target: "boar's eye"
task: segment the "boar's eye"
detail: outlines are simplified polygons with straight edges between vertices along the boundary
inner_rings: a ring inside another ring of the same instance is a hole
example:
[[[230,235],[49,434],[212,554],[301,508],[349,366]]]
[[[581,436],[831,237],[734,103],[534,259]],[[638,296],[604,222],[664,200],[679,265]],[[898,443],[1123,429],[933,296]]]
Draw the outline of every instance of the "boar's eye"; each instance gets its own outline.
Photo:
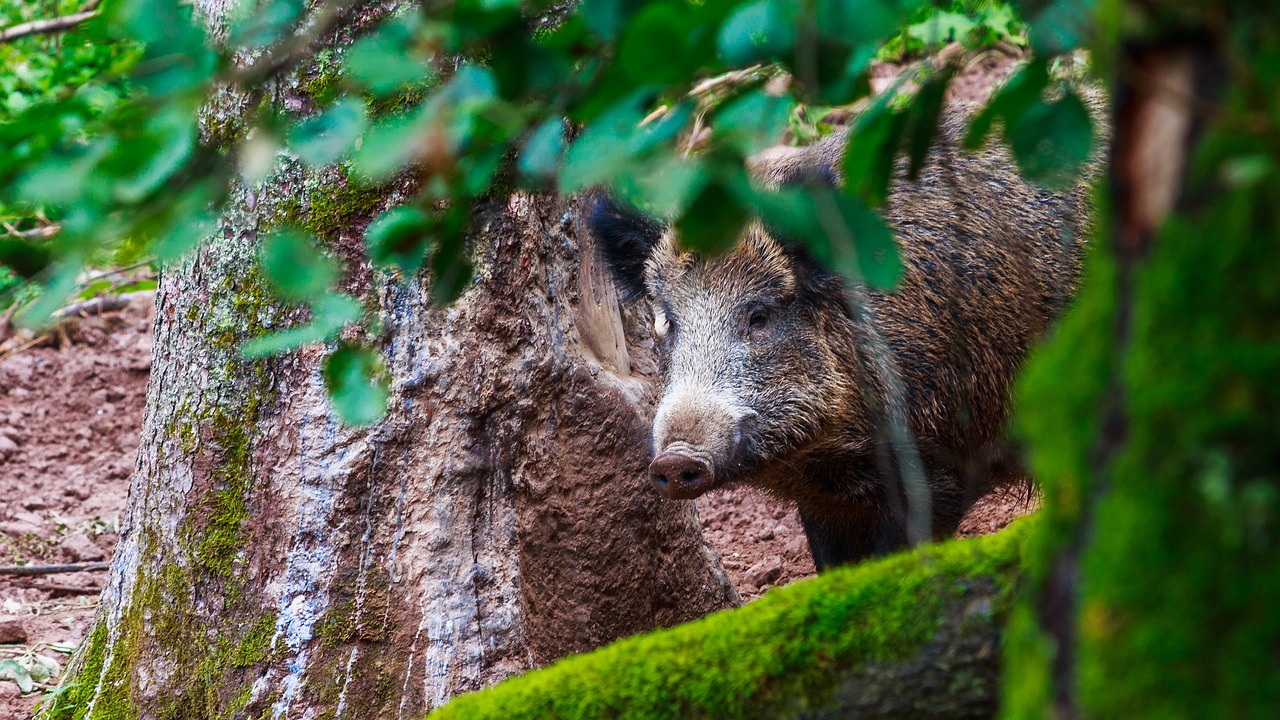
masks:
[[[755,334],[764,330],[768,324],[769,318],[768,308],[758,305],[749,309],[744,317],[743,329],[746,334]]]

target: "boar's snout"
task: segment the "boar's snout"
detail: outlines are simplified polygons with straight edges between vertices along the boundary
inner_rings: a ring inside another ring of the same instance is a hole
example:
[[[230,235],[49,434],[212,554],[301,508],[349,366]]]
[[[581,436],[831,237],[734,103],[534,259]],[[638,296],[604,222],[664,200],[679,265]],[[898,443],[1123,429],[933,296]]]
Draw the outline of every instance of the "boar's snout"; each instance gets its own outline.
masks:
[[[670,450],[661,454],[653,460],[649,467],[650,480],[659,493],[667,499],[692,499],[702,494],[714,484],[714,473],[710,464],[704,460],[692,456],[679,451]]]

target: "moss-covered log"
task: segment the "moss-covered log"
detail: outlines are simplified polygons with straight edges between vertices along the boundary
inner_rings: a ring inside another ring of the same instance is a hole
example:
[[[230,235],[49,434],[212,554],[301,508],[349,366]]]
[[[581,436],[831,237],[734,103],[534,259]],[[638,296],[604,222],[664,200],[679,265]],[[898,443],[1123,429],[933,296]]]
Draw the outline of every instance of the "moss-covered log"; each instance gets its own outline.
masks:
[[[1027,520],[998,535],[923,547],[913,552],[834,572],[770,592],[758,601],[680,627],[630,639],[457,699],[428,717],[434,720],[629,718],[990,718],[996,713],[1002,628],[1020,578],[1022,541]]]

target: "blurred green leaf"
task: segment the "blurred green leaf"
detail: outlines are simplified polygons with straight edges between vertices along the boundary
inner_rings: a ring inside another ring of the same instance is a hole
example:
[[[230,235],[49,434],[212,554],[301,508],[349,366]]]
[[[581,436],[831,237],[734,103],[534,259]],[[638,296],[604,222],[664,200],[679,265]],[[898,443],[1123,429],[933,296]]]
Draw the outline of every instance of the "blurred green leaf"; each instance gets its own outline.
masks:
[[[850,133],[843,160],[844,177],[847,194],[862,198],[868,203],[874,206],[882,205],[887,198],[898,154],[906,128],[907,114],[892,111],[889,102],[893,91],[888,91],[883,98],[859,117]]]
[[[1088,110],[1074,91],[1067,91],[1060,100],[1051,103],[1037,102],[1012,121],[1007,130],[1008,141],[1023,174],[1028,180],[1048,188],[1065,188],[1077,179],[1092,150],[1093,140],[1093,125]]]
[[[569,148],[565,155],[559,179],[561,193],[570,194],[607,180],[630,163],[633,153],[628,141],[644,117],[635,100],[628,100],[613,107],[587,126]]]
[[[565,124],[562,118],[555,117],[547,120],[540,125],[531,133],[520,154],[518,164],[520,172],[526,177],[541,180],[553,177],[556,173],[564,147]]]
[[[374,33],[355,42],[346,52],[343,60],[347,77],[365,87],[376,96],[385,96],[412,84],[428,82],[435,76],[427,56],[417,48],[417,40],[423,31],[421,14],[408,13],[391,18],[380,26]]]
[[[363,313],[361,306],[354,298],[343,294],[328,294],[318,297],[311,307],[311,321],[304,325],[269,334],[246,342],[240,350],[244,356],[253,358],[282,353],[310,343],[328,341],[334,338],[343,327],[359,320]]]
[[[923,84],[913,99],[910,109],[910,127],[907,133],[907,142],[909,163],[908,178],[914,181],[918,178],[932,147],[938,124],[945,102],[945,95],[953,74],[953,66],[947,66],[942,70],[932,75]]]
[[[77,288],[77,278],[83,266],[82,258],[74,256],[62,256],[54,267],[50,279],[45,282],[37,298],[14,316],[15,326],[31,329],[38,329],[47,325],[52,317],[53,313],[62,307]]]
[[[249,0],[239,4],[239,11],[231,24],[229,35],[230,42],[234,47],[257,48],[271,44],[289,32],[301,19],[306,6],[303,0]]]
[[[888,291],[896,287],[902,271],[901,258],[891,230],[881,216],[860,200],[841,193],[832,192],[818,195],[817,207],[825,233],[830,244],[830,257],[835,270],[851,280],[864,282],[873,289]]]
[[[385,411],[389,394],[386,372],[381,357],[371,350],[344,343],[325,359],[322,371],[329,394],[339,419],[345,424],[355,426],[368,425],[380,419]]]
[[[305,163],[314,167],[323,166],[334,162],[350,152],[369,124],[365,104],[358,99],[349,97],[338,101],[318,116],[302,121],[289,133],[289,146],[293,153]]]
[[[411,207],[402,207],[388,211],[372,222],[366,232],[366,241],[370,258],[380,268],[397,268],[408,275],[414,274],[421,266],[430,243],[431,221],[422,211]]]
[[[33,243],[23,240],[7,237],[0,237],[0,264],[10,269],[21,278],[28,279],[33,278],[54,263],[54,255],[46,245]]]
[[[683,246],[692,250],[709,254],[718,254],[732,248],[738,241],[750,218],[749,210],[725,184],[716,178],[704,186],[675,224],[679,239]]]
[[[662,85],[673,83],[689,78],[697,64],[689,54],[686,42],[689,28],[688,15],[675,4],[654,2],[647,5],[627,24],[618,48],[618,61],[621,68],[637,81]]]
[[[286,229],[271,236],[263,243],[260,253],[260,264],[272,286],[283,299],[291,301],[303,301],[322,297],[339,276],[338,263],[323,254],[313,242],[297,231]]]
[[[393,116],[373,125],[365,132],[360,146],[352,155],[352,166],[360,174],[371,180],[383,180],[390,176],[405,163],[423,153],[425,144],[431,142],[444,142],[447,138],[442,135],[428,133],[428,122],[424,108],[418,108],[414,113]]]
[[[11,681],[17,685],[22,694],[26,694],[31,693],[34,689],[34,683],[32,677],[27,669],[14,660],[10,659],[0,660],[0,681]]]
[[[994,121],[1004,118],[1007,127],[1009,119],[1019,117],[1033,104],[1038,102],[1049,81],[1048,65],[1044,59],[1037,57],[1012,76],[998,92],[989,100],[984,108],[971,119],[963,144],[965,149],[972,150],[980,148],[986,140]]]
[[[603,38],[611,40],[616,38],[619,31],[634,12],[646,4],[642,0],[584,0],[581,4],[581,13],[587,28]]]
[[[1048,57],[1069,52],[1083,45],[1086,41],[1094,20],[1094,0],[1054,0],[1033,19],[1030,29],[1030,38],[1033,50],[1038,56]]]
[[[149,128],[155,150],[148,154],[138,153],[136,143],[131,154],[136,167],[116,185],[115,194],[121,201],[132,204],[140,202],[166,185],[170,178],[184,166],[196,148],[197,130],[194,118],[184,112],[171,110],[154,116]]]
[[[713,123],[714,132],[732,147],[745,155],[751,155],[779,143],[788,124],[791,103],[787,98],[770,95],[760,91],[755,91],[730,101],[716,112]]]
[[[907,34],[921,42],[926,46],[936,46],[956,41],[962,41],[978,24],[965,15],[954,12],[938,12],[926,20],[908,27]]]
[[[795,17],[797,10],[795,3],[784,0],[758,0],[738,6],[721,27],[718,36],[718,50],[723,59],[731,66],[744,66],[781,57],[789,53],[795,41]]]
[[[817,0],[815,29],[823,35],[850,46],[873,42],[879,44],[891,33],[903,24],[905,16],[895,3],[882,0]]]
[[[464,212],[453,210],[447,212],[437,227],[439,241],[437,249],[432,258],[432,278],[431,293],[433,301],[441,305],[449,304],[458,298],[466,288],[472,278],[473,270],[467,251],[464,232],[466,217]]]

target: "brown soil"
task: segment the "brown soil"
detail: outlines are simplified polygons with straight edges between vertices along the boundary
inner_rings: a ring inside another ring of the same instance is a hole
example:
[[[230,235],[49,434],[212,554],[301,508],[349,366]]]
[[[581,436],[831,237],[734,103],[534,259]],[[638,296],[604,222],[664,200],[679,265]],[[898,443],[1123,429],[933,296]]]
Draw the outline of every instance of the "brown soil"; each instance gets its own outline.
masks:
[[[50,340],[56,345],[35,347],[0,358],[0,507],[0,565],[90,562],[108,559],[114,547],[119,518],[124,506],[139,435],[151,357],[152,297],[141,293],[122,311],[71,322]],[[82,572],[23,578],[0,575],[0,644],[0,661],[44,655],[63,666],[92,623],[104,572]],[[41,691],[20,698],[17,685],[0,680],[0,718],[28,718]]]
[[[151,356],[152,298],[141,293],[126,309],[68,323],[51,344],[0,357],[0,544],[0,565],[80,562],[109,559],[126,498],[142,417]],[[814,575],[814,568],[795,510],[745,487],[720,491],[697,502],[707,541],[718,551],[731,578],[746,600],[757,598],[768,588]],[[45,656],[63,666],[91,624],[104,572],[81,572],[20,579],[0,574],[0,661]],[[963,521],[960,535],[993,533],[1035,506],[1024,494],[1005,493],[984,498]],[[950,94],[954,100],[980,100],[994,83],[1008,76],[1015,64],[1008,58],[991,55],[970,62]],[[21,697],[17,685],[0,679],[0,720],[29,718],[41,691]]]

